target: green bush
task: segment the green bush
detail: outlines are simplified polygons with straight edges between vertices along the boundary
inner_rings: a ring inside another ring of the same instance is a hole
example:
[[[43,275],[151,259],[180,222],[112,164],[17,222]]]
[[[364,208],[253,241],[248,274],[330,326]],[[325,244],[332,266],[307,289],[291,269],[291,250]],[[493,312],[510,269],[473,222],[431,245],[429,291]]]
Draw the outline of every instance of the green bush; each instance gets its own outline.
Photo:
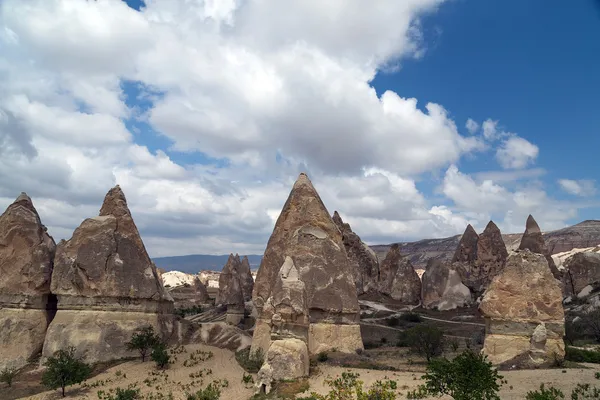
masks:
[[[203,389],[196,392],[196,394],[187,394],[187,400],[216,400],[220,399],[221,392],[217,384],[213,382]]]
[[[419,323],[422,322],[422,319],[420,315],[416,313],[412,312],[409,312],[401,314],[400,319],[407,322]]]
[[[426,382],[419,390],[435,396],[449,395],[456,400],[500,400],[498,393],[503,379],[487,360],[487,356],[467,350],[451,361],[444,358],[433,359],[427,367],[427,371],[423,378]]]
[[[161,342],[157,342],[153,347],[151,355],[151,358],[156,364],[159,369],[164,369],[168,364],[170,360],[170,357],[166,349],[166,345]]]
[[[571,399],[573,400],[596,399],[600,399],[600,388],[594,387],[588,384],[578,384],[576,388],[572,391],[571,395]]]
[[[137,328],[134,332],[130,341],[126,343],[126,348],[129,350],[136,350],[140,353],[143,363],[145,360],[149,350],[153,348],[156,344],[160,342],[159,335],[155,334],[154,330],[152,326],[144,326],[146,327]]]
[[[253,373],[257,373],[263,365],[264,361],[264,353],[262,349],[258,349],[255,353],[250,354],[250,346],[235,353],[235,357],[240,366],[248,372]]]
[[[328,359],[328,354],[325,352],[320,352],[317,357],[317,361],[322,362],[326,362]]]
[[[526,396],[526,400],[556,400],[565,399],[563,392],[558,389],[551,386],[547,389],[546,389],[544,384],[542,383],[540,387],[539,391],[529,391]]]
[[[569,361],[577,362],[596,363],[600,363],[600,350],[588,350],[575,348],[570,346],[566,346],[565,353],[565,359]]]
[[[376,381],[367,391],[363,387],[363,382],[358,379],[359,374],[343,372],[341,377],[334,378],[327,378],[324,383],[331,388],[330,392],[324,396],[313,392],[310,397],[306,397],[303,399],[318,400],[391,400],[396,399],[397,382],[391,380],[381,381]]]
[[[406,339],[409,346],[415,352],[426,357],[427,361],[429,361],[434,357],[441,355],[443,350],[443,332],[439,329],[433,326],[421,325],[420,326],[416,326],[406,331]]]
[[[42,376],[42,383],[51,389],[62,388],[62,397],[65,397],[65,387],[71,385],[79,383],[87,379],[91,372],[90,366],[74,356],[75,352],[75,348],[71,347],[66,350],[60,350],[56,352],[43,363],[46,368]]]
[[[135,400],[140,398],[140,388],[130,388],[124,389],[117,387],[114,394],[112,394],[112,390],[108,393],[102,391],[98,391],[98,396],[99,400]]]
[[[9,368],[7,367],[0,371],[0,382],[4,382],[5,383],[10,387],[12,386],[12,383],[14,379],[17,374],[17,369],[15,368]]]

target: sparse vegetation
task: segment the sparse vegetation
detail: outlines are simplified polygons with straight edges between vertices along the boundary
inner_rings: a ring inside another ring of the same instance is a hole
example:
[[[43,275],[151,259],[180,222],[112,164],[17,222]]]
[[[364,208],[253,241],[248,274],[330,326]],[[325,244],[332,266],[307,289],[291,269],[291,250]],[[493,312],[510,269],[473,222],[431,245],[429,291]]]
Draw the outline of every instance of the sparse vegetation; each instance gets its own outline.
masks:
[[[152,349],[151,358],[156,364],[157,368],[161,369],[165,369],[168,365],[170,360],[170,356],[167,351],[165,343],[158,342],[154,344]]]
[[[578,362],[595,363],[600,363],[600,350],[589,350],[581,349],[569,346],[566,346],[565,353],[565,359],[568,361]]]
[[[571,395],[571,399],[573,400],[596,399],[600,399],[600,388],[596,387],[592,387],[591,385],[587,384],[578,384],[576,388],[572,391]]]
[[[426,357],[427,361],[429,361],[434,357],[441,355],[443,350],[443,332],[439,329],[433,326],[421,325],[420,326],[416,326],[406,331],[406,340],[410,348],[415,352]]]
[[[196,315],[201,313],[204,311],[202,307],[197,305],[194,305],[194,306],[186,308],[179,308],[175,310],[175,314],[183,318],[189,315]]]
[[[107,392],[101,390],[97,392],[98,398],[100,400],[135,400],[140,398],[140,388],[135,388],[129,387],[131,388],[123,389],[118,387],[114,390],[115,391],[111,390]]]
[[[198,391],[194,394],[187,394],[187,400],[216,400],[220,399],[221,391],[219,386],[217,382],[213,382],[205,388]]]
[[[132,336],[131,340],[125,344],[128,350],[137,350],[140,354],[142,361],[144,363],[149,351],[160,341],[159,335],[155,334],[154,330],[152,326],[144,326],[146,327],[137,328]]]
[[[563,392],[558,389],[551,386],[546,389],[545,385],[542,383],[539,390],[533,391],[529,391],[526,396],[526,400],[559,400],[565,398]]]
[[[407,322],[418,323],[422,322],[422,319],[420,315],[416,313],[412,312],[409,312],[401,314],[400,319]]]
[[[10,388],[14,379],[18,372],[16,368],[9,368],[7,367],[0,371],[0,382],[6,383]]]
[[[91,372],[91,367],[80,359],[75,357],[75,348],[71,347],[66,350],[60,350],[56,352],[43,363],[46,368],[42,376],[42,383],[51,389],[61,388],[62,397],[65,397],[65,388],[70,385],[80,383],[87,379]]]
[[[317,361],[322,362],[326,362],[328,359],[328,355],[325,351],[318,353],[317,357]]]
[[[417,394],[425,394],[438,396],[449,395],[456,400],[500,400],[498,394],[503,378],[487,359],[485,355],[468,350],[466,350],[451,361],[445,358],[434,359],[428,364],[427,371],[423,378],[427,382],[419,388]]]
[[[251,354],[250,346],[235,353],[235,357],[240,366],[250,373],[257,373],[260,369],[264,362],[264,353],[261,348],[255,352]]]
[[[367,391],[363,387],[363,381],[358,379],[359,374],[343,372],[341,376],[334,379],[330,377],[325,380],[325,384],[331,388],[330,392],[326,395],[322,395],[312,392],[310,397],[305,397],[302,399],[319,400],[392,400],[397,398],[396,394],[397,384],[394,380],[376,381]]]

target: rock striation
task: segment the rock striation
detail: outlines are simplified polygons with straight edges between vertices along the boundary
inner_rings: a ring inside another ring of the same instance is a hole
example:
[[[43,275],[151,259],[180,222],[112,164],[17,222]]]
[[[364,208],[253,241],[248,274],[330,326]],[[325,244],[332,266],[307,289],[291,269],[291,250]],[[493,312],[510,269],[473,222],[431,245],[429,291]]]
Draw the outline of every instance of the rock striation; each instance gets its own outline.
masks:
[[[400,248],[398,244],[394,244],[389,251],[381,265],[380,273],[379,292],[390,297],[395,300],[407,305],[418,305],[421,300],[421,295],[422,287],[421,280],[408,258],[402,256],[400,252]]]
[[[422,277],[422,306],[427,309],[436,309],[441,311],[453,309],[470,305],[472,301],[471,293],[468,287],[463,284],[460,271],[457,270],[454,265],[447,262],[442,262],[436,259],[431,259]]]
[[[86,219],[74,232],[72,238],[67,241],[61,241],[57,247],[51,282],[51,292],[58,297],[58,310],[47,331],[42,356],[47,357],[57,350],[72,346],[89,362],[106,361],[131,355],[124,346],[136,328],[151,324],[164,338],[173,332],[173,300],[164,288],[155,266],[149,257],[127,205],[126,198],[120,187],[116,186],[107,193],[98,217]]]
[[[540,227],[535,220],[532,215],[529,215],[526,221],[526,229],[522,237],[519,250],[529,249],[532,252],[544,255],[548,263],[548,265],[553,275],[557,279],[561,279],[561,275],[552,257],[550,252],[546,246]]]
[[[278,278],[278,273],[288,258],[292,261],[298,272],[298,279],[304,283],[306,292],[306,301],[309,314],[308,345],[310,355],[335,347],[342,352],[352,352],[363,347],[359,324],[359,307],[354,279],[353,265],[348,258],[340,231],[333,221],[314,187],[307,176],[302,172],[295,183],[276,223],[263,257],[254,286],[253,300],[258,316],[253,338],[253,352],[259,348],[267,351],[265,343],[269,342],[271,328],[262,314]]]
[[[564,331],[564,311],[562,303],[562,293],[560,283],[551,273],[544,255],[532,253],[529,249],[510,253],[502,273],[496,276],[485,293],[479,308],[486,319],[486,335],[483,350],[493,364],[508,363],[519,366],[542,365],[564,357],[565,352],[563,339]]]
[[[216,304],[226,306],[227,311],[226,321],[230,324],[237,325],[244,320],[245,306],[244,295],[240,276],[241,262],[239,256],[230,254],[229,258],[222,271],[219,278],[219,290],[217,295]]]
[[[174,307],[177,309],[185,309],[204,304],[208,302],[210,297],[205,286],[196,276],[192,284],[185,283],[185,284],[167,289],[168,292],[174,300]]]
[[[0,370],[7,368],[21,368],[41,352],[47,327],[54,315],[55,301],[50,292],[50,280],[56,246],[54,240],[47,233],[31,200],[26,194],[22,193],[6,210],[0,217]]]
[[[357,234],[353,232],[349,224],[344,222],[337,211],[334,211],[332,219],[342,233],[342,238],[349,260],[355,267],[354,277],[358,295],[360,295],[377,290],[379,278],[379,261],[377,256],[373,250],[363,242]]]

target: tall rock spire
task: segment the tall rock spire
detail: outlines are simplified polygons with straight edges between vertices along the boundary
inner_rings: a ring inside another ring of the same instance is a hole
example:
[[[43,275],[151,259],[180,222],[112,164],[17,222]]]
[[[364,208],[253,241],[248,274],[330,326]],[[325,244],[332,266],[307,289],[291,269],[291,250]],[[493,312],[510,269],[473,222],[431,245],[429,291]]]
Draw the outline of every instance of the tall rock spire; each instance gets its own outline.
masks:
[[[540,228],[533,216],[529,215],[526,221],[526,228],[521,240],[519,250],[523,250],[528,249],[532,252],[544,255],[551,271],[553,275],[556,279],[561,279],[561,275],[553,260],[549,251],[545,244],[544,238]]]

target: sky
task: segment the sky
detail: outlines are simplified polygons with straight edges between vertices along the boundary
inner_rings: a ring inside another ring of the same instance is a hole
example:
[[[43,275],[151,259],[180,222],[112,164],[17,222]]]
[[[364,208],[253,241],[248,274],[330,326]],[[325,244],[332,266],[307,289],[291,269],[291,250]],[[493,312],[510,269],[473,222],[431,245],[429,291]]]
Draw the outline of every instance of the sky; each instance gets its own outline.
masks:
[[[597,1],[527,0],[380,0],[371,3],[360,0],[303,1],[259,0],[94,0],[1,0],[0,5],[0,208],[5,209],[23,190],[29,194],[54,240],[68,239],[83,219],[97,215],[106,191],[120,183],[151,257],[191,254],[261,254],[298,173],[307,172],[331,214],[336,209],[366,243],[375,244],[449,236],[462,233],[469,222],[479,233],[492,218],[504,233],[523,232],[527,214],[533,214],[543,230],[556,229],[588,219],[600,219],[597,152],[600,145],[600,40],[600,7]]]

